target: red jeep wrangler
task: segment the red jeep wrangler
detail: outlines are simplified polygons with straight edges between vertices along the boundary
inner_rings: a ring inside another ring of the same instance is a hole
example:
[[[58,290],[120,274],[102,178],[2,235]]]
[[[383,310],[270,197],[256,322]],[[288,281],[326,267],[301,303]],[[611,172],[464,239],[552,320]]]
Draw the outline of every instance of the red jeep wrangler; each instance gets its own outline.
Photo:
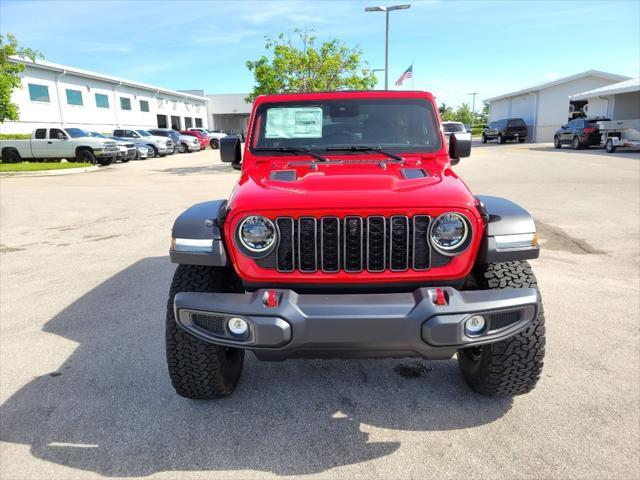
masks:
[[[471,153],[470,133],[453,133],[446,146],[433,96],[427,92],[371,91],[272,95],[257,97],[253,109],[243,156],[238,137],[222,138],[220,157],[242,173],[229,199],[198,203],[179,216],[172,230],[171,260],[178,264],[169,294],[166,322],[166,350],[170,378],[178,394],[197,400],[231,395],[241,374],[246,349],[262,360],[280,360],[296,357],[359,358],[410,357],[449,359],[456,354],[463,375],[472,390],[485,395],[512,396],[533,390],[542,370],[545,340],[543,309],[535,278],[527,261],[540,255],[533,218],[524,210],[506,199],[473,195],[451,167]]]

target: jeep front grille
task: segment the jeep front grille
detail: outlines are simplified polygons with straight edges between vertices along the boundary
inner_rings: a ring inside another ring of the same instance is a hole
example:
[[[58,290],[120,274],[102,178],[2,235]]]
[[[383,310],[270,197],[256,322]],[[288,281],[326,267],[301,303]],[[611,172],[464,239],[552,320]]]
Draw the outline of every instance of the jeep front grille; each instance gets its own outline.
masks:
[[[431,217],[427,215],[416,215],[412,217],[397,215],[388,217],[378,216],[365,217],[348,215],[343,218],[329,216],[320,218],[302,217],[296,220],[289,217],[277,218],[276,223],[279,234],[279,243],[274,255],[275,268],[280,272],[292,272],[296,270],[307,273],[319,271],[327,273],[337,273],[341,271],[356,273],[365,270],[371,272],[418,270],[428,270],[432,265],[432,253],[428,238],[428,233]],[[260,264],[267,267],[269,263],[265,258]]]

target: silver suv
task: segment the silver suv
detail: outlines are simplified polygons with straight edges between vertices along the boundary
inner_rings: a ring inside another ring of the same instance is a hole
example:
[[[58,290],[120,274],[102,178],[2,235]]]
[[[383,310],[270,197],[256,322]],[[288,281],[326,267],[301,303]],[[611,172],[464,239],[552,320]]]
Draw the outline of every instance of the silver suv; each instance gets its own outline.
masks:
[[[173,141],[169,138],[154,135],[143,129],[116,129],[112,132],[114,137],[135,141],[144,141],[153,151],[153,155],[148,156],[164,156],[173,153],[174,146]]]

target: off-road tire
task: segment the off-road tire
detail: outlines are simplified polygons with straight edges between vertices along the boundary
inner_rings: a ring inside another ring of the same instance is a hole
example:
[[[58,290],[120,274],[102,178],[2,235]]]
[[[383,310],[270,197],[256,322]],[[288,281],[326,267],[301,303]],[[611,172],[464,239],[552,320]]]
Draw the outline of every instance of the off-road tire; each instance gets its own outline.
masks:
[[[543,307],[541,302],[537,317],[527,328],[516,335],[503,341],[483,346],[458,350],[458,362],[464,378],[472,390],[485,396],[510,397],[530,392],[538,382],[542,370],[545,350],[545,323]],[[537,288],[537,282],[528,262],[522,261],[509,262],[484,265],[476,269],[474,277],[479,289],[527,288]]]
[[[202,341],[185,331],[176,323],[173,305],[175,295],[179,292],[217,292],[228,291],[227,274],[225,269],[205,266],[179,265],[176,270],[172,281],[167,305],[166,324],[166,356],[170,379],[176,392],[181,396],[192,399],[211,399],[225,397],[233,393],[242,372],[245,350],[214,345]]]
[[[560,149],[562,145],[561,146],[560,140],[558,136],[554,136],[554,148],[556,149]]]

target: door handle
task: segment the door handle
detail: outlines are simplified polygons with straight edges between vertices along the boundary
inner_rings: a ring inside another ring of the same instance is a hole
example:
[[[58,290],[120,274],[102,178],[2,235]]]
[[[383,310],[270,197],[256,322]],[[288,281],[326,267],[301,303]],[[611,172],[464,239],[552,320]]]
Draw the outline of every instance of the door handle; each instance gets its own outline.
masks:
[[[46,143],[51,144],[52,144],[52,141],[49,141]]]

